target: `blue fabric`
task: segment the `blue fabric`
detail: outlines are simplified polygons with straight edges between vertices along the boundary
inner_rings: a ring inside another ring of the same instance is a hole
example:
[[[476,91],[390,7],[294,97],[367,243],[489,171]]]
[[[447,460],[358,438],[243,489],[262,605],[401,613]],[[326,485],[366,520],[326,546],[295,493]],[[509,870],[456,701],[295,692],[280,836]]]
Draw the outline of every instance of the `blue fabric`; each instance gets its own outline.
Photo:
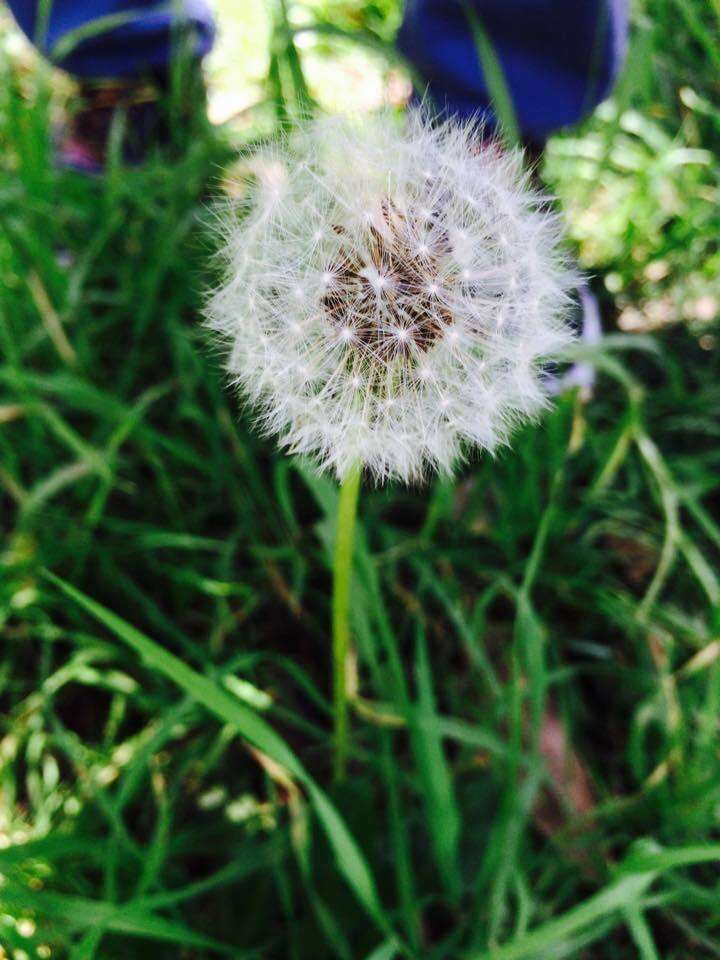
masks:
[[[608,94],[622,62],[627,42],[629,0],[470,0],[500,60],[512,96],[521,131],[526,139],[540,145],[554,130],[578,121]],[[484,113],[492,123],[487,86],[478,62],[477,51],[461,0],[408,0],[398,46],[427,82],[430,99],[439,107],[461,116]]]
[[[211,11],[205,0],[91,0],[51,0],[51,10],[46,35],[38,39],[38,8],[43,8],[39,0],[9,0],[9,5],[19,25],[32,41],[39,40],[40,50],[57,65],[81,77],[124,77],[151,71],[162,71],[166,69],[175,41],[175,32],[178,27],[191,33],[196,55],[200,58],[210,50],[214,37],[214,23]],[[99,18],[121,15],[126,11],[133,14],[130,20],[82,41],[65,57],[58,59],[52,54],[56,45],[73,31]]]
[[[540,145],[555,129],[578,121],[608,94],[621,64],[627,40],[629,0],[470,0],[484,25],[503,66],[524,138]],[[214,34],[213,18],[206,0],[52,0],[46,37],[41,38],[41,50],[60,66],[83,77],[117,77],[166,68],[172,49],[173,25],[181,21],[193,34],[196,55],[202,56],[211,48]],[[487,88],[479,64],[475,45],[461,0],[408,0],[398,45],[428,83],[428,92],[437,105],[463,117],[483,111],[492,122]],[[125,11],[141,11],[128,22],[80,42],[62,61],[52,56],[57,43],[77,28],[93,20]],[[8,0],[19,24],[31,39],[36,39],[38,0]]]

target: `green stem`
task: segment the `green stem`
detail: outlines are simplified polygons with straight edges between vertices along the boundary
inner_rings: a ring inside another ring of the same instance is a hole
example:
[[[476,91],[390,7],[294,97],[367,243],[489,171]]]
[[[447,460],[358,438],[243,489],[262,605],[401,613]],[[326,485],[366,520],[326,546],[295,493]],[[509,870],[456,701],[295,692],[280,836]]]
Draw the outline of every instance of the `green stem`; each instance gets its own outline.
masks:
[[[333,644],[334,726],[334,775],[336,780],[343,780],[346,770],[349,740],[349,729],[347,687],[347,664],[350,646],[350,607],[353,548],[361,474],[361,466],[355,465],[341,483],[338,509],[333,569],[333,595],[332,618]]]

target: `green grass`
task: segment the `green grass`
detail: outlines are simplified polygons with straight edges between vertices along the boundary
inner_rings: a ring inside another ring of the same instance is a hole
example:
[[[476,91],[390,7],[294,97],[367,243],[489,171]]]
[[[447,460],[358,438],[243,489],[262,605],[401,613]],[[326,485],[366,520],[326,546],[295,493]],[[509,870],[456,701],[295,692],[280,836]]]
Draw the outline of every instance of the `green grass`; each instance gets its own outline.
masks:
[[[720,93],[713,61],[720,47],[712,4],[650,0],[637,14],[632,56],[615,100],[584,127],[552,141],[545,174],[566,206],[569,229],[601,295],[609,337],[594,357],[600,373],[592,400],[565,394],[542,422],[519,433],[511,450],[470,463],[452,483],[362,491],[352,596],[357,665],[349,778],[332,783],[330,588],[337,487],[257,437],[225,383],[219,361],[197,320],[202,291],[212,279],[210,207],[236,149],[232,131],[178,127],[179,150],[130,172],[114,161],[106,178],[93,181],[55,170],[49,158],[50,120],[60,97],[39,65],[0,52],[0,613],[4,654],[0,670],[0,943],[8,956],[82,960],[206,958],[494,960],[680,960],[720,956],[720,523],[720,367],[713,320],[693,314],[698,299],[720,297],[717,287]],[[314,89],[304,90],[284,27],[265,102],[242,133],[244,147]],[[394,7],[332,3],[322,10],[323,34],[382,48]],[[548,761],[547,732],[562,729],[572,749],[566,769]],[[655,335],[617,332],[617,319],[630,316]],[[653,302],[669,302],[663,324],[653,323]]]

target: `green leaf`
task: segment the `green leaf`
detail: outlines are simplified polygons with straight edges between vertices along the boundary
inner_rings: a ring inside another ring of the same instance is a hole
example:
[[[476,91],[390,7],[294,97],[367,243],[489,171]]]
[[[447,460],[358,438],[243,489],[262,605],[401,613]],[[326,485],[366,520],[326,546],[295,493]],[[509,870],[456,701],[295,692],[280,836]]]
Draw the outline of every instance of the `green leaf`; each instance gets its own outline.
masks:
[[[638,907],[642,896],[660,873],[681,866],[687,866],[699,863],[720,861],[720,844],[702,846],[690,846],[666,850],[647,847],[633,851],[618,868],[619,876],[604,889],[578,906],[509,943],[486,952],[469,954],[465,960],[522,960],[533,957],[541,951],[551,948],[613,914],[631,923],[633,936],[642,940],[645,958],[651,956],[651,943],[646,934]]]
[[[556,919],[550,921],[511,942],[491,950],[468,955],[465,960],[523,960],[534,957],[542,951],[553,947],[612,913],[626,909],[628,905],[637,902],[655,878],[655,873],[644,873],[625,877],[611,884],[602,891]]]
[[[376,948],[366,957],[366,960],[394,960],[398,954],[398,945],[395,940],[391,939],[382,943]]]
[[[464,2],[463,6],[472,34],[481,68],[485,79],[495,113],[500,126],[501,133],[510,147],[521,147],[522,139],[514,105],[502,66],[487,32],[477,12],[468,2]]]
[[[621,872],[636,873],[644,871],[653,871],[662,872],[680,867],[710,862],[720,862],[720,844],[708,844],[678,847],[670,849],[657,848],[652,850],[644,849],[636,849],[628,855],[619,868]]]
[[[653,940],[652,934],[643,913],[637,906],[633,905],[623,911],[628,928],[639,952],[640,960],[661,960]]]
[[[410,709],[409,718],[412,748],[423,788],[422,792],[433,849],[440,874],[450,894],[455,897],[460,895],[461,881],[458,863],[458,849],[461,821],[443,748],[444,733],[436,711],[430,665],[424,636],[420,634],[418,638],[415,668],[417,681],[418,703]]]
[[[45,576],[61,590],[139,654],[147,664],[160,672],[221,720],[231,725],[254,746],[280,764],[306,788],[335,856],[338,868],[366,911],[384,932],[390,931],[390,925],[378,899],[375,883],[367,863],[344,821],[327,796],[309,775],[297,757],[266,721],[207,677],[198,673],[121,618],[52,573],[45,571]]]
[[[0,893],[0,903],[4,908],[31,909],[44,918],[60,920],[70,928],[84,930],[97,929],[202,948],[237,957],[237,952],[234,948],[194,932],[184,925],[166,920],[131,903],[121,905],[91,899],[48,892],[38,892],[27,889],[19,890],[7,885]]]

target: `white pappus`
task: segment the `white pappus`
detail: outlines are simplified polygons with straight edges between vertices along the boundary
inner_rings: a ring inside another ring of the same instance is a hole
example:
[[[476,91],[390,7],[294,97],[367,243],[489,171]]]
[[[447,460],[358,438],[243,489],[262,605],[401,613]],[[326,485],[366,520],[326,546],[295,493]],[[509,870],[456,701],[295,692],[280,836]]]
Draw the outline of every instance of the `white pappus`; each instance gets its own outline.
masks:
[[[355,465],[362,465],[375,480],[419,480],[435,469],[447,473],[475,446],[489,451],[507,441],[512,429],[547,403],[540,376],[543,363],[558,356],[572,338],[566,320],[577,279],[562,252],[560,220],[531,186],[520,155],[483,141],[479,125],[431,122],[418,110],[400,119],[387,112],[357,121],[335,118],[317,120],[255,157],[243,201],[234,201],[222,213],[224,281],[207,301],[206,320],[226,345],[228,371],[255,411],[260,426],[291,452],[309,456],[342,480]]]

